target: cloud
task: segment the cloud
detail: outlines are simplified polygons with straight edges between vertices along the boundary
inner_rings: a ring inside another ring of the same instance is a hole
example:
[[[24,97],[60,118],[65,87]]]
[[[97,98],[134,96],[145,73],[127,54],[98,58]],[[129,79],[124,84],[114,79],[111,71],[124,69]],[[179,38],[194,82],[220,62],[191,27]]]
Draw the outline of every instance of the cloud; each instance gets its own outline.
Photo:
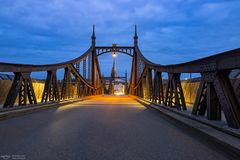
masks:
[[[140,47],[147,58],[157,63],[177,63],[208,55],[216,52],[239,47],[240,39],[240,30],[238,26],[240,25],[240,2],[237,0],[178,0],[138,0],[134,1],[128,0],[94,0],[90,1],[86,0],[50,0],[46,1],[18,0],[11,1],[7,0],[1,0],[0,11],[0,53],[1,61],[25,63],[31,62],[36,63],[52,63],[70,59],[79,55],[89,48],[91,38],[92,24],[96,24],[97,45],[110,45],[114,43],[121,45],[132,45],[134,24],[138,24],[139,39]],[[102,63],[109,61],[103,59]]]
[[[166,14],[167,10],[162,6],[158,4],[155,4],[149,3],[147,4],[142,6],[138,8],[135,8],[134,14],[142,18],[155,18],[160,17]]]
[[[201,17],[206,18],[208,22],[216,22],[223,21],[229,18],[231,18],[231,16],[235,16],[239,9],[239,7],[238,6],[236,10],[236,5],[240,5],[240,3],[236,1],[231,1],[232,0],[228,1],[222,1],[216,2],[218,1],[209,2],[202,4],[199,10],[196,15],[197,16]],[[239,15],[238,13],[237,15]]]

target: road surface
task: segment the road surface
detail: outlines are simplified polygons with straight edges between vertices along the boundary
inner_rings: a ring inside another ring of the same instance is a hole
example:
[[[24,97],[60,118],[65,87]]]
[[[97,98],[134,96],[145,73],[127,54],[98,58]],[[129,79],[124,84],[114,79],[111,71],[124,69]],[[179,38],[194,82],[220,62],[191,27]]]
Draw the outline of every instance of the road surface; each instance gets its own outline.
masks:
[[[228,159],[216,146],[209,145],[196,135],[175,123],[171,120],[155,110],[147,108],[137,102],[130,97],[125,96],[119,97],[105,96],[80,102],[58,108],[54,108],[25,115],[6,120],[0,121],[0,159],[8,158],[12,158],[36,160],[73,160],[77,159],[90,160],[173,160],[177,159],[190,160],[210,160],[214,159],[221,160]]]

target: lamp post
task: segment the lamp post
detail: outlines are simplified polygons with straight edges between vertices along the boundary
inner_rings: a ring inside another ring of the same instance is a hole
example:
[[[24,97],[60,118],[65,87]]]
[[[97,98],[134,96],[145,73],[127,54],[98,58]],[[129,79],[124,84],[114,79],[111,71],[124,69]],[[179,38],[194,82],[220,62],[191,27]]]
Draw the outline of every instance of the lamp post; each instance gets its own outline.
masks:
[[[117,44],[113,43],[115,44],[112,44],[112,57],[115,58],[117,57],[116,50]]]

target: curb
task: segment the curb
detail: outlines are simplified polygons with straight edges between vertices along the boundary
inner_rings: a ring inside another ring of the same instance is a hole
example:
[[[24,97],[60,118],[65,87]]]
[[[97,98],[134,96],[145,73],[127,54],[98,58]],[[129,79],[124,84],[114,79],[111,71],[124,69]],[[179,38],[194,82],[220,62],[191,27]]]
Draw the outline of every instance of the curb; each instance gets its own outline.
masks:
[[[135,97],[136,100],[143,105],[154,109],[157,110],[166,116],[183,125],[187,127],[196,131],[203,136],[209,140],[213,142],[218,146],[221,145],[220,147],[224,147],[222,149],[230,155],[235,158],[239,158],[240,156],[240,139],[232,135],[218,130],[213,127],[206,124],[204,124],[198,121],[179,114],[172,111],[164,108],[160,106],[147,101],[139,98]]]

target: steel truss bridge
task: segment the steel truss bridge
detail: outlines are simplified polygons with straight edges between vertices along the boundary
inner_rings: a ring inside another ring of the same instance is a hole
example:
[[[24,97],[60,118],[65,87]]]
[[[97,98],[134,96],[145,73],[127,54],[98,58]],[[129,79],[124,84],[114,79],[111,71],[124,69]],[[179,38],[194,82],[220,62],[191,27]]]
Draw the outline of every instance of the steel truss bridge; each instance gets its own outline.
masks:
[[[221,110],[224,114],[228,125],[233,128],[240,128],[240,107],[238,99],[231,84],[229,77],[229,73],[235,69],[240,69],[240,49],[236,49],[204,58],[184,63],[173,65],[163,65],[153,63],[144,57],[138,46],[138,40],[137,29],[135,25],[134,46],[97,46],[94,27],[93,30],[91,47],[83,54],[77,58],[66,62],[54,64],[44,65],[16,64],[6,63],[0,63],[0,72],[12,72],[15,76],[3,106],[5,108],[9,108],[14,107],[15,102],[18,98],[18,105],[23,106],[29,104],[37,104],[37,102],[31,79],[31,73],[36,72],[47,72],[44,89],[42,96],[41,103],[45,103],[51,101],[59,101],[71,98],[69,92],[69,86],[73,83],[77,84],[78,88],[78,98],[93,95],[99,95],[103,94],[103,86],[100,67],[98,61],[98,56],[111,52],[118,52],[132,57],[132,68],[130,82],[128,90],[130,95],[134,95],[165,106],[174,107],[180,111],[187,109],[180,78],[181,73],[201,73],[201,79],[197,94],[192,111],[192,114],[196,116],[206,114],[208,120],[221,120]],[[64,68],[64,75],[61,86],[58,86],[57,71]],[[168,73],[168,79],[166,91],[163,90],[163,84],[162,73]]]

